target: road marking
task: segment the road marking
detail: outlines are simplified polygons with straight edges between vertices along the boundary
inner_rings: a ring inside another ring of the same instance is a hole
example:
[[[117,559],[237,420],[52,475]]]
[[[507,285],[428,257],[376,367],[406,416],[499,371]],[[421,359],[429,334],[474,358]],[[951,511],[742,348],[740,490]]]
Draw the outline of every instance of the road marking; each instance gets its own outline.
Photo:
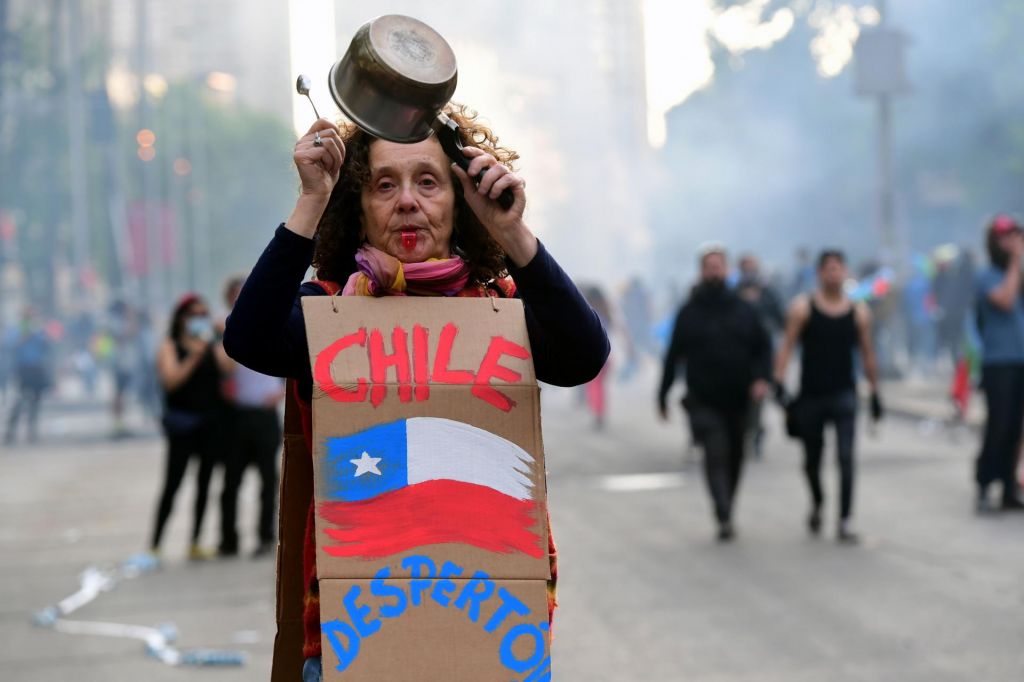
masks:
[[[666,473],[651,473],[602,476],[597,478],[597,487],[604,490],[615,492],[630,492],[647,491],[680,488],[684,485],[684,475],[678,472],[668,472]]]

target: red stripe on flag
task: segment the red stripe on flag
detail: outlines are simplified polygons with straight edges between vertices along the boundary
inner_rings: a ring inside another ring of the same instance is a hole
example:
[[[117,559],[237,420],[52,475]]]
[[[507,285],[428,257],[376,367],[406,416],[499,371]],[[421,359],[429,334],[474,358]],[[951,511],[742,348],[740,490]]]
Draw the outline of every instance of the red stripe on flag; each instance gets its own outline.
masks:
[[[320,516],[335,527],[326,529],[325,534],[340,544],[324,546],[324,551],[333,556],[346,557],[378,558],[392,555],[427,545],[441,543],[461,543],[498,553],[520,552],[538,558],[544,555],[539,536],[531,529],[538,525],[533,500],[519,500],[486,486],[448,480],[436,480],[409,486],[365,500],[350,502],[324,502],[319,505]]]

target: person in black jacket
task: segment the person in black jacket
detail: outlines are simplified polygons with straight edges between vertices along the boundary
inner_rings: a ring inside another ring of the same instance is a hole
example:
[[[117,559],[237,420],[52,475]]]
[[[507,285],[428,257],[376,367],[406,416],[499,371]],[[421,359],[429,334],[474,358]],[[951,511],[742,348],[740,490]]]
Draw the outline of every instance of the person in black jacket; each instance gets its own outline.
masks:
[[[762,276],[758,259],[753,254],[745,254],[739,260],[739,277],[736,287],[737,295],[753,306],[772,341],[785,326],[785,318],[782,305],[774,289]],[[748,436],[755,459],[760,459],[763,455],[763,445],[765,434],[762,417],[764,401],[760,401],[753,404],[748,416]]]
[[[695,440],[703,447],[706,478],[719,528],[718,539],[727,542],[734,537],[732,514],[742,468],[748,413],[753,402],[763,400],[768,393],[771,367],[771,343],[755,309],[725,286],[728,270],[726,253],[722,247],[714,245],[702,249],[700,257],[701,278],[677,316],[670,346],[665,356],[663,376],[658,397],[660,413],[663,420],[668,418],[667,397],[676,376],[678,366],[684,362],[687,393],[683,401]]]

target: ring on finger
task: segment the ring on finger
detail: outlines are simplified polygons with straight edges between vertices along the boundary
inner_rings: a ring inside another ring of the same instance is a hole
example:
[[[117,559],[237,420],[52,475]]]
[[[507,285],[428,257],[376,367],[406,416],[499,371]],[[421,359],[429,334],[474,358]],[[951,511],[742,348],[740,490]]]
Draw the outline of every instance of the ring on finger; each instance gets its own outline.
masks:
[[[322,147],[324,144],[319,131],[316,131],[313,142],[313,146],[318,147]]]

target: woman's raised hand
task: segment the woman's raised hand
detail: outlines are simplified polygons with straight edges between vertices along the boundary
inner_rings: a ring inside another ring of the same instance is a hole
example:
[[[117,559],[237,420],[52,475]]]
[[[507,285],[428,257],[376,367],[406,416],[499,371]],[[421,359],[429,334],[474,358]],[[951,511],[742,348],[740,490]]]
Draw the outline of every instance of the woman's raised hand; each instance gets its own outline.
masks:
[[[471,159],[468,172],[452,164],[453,171],[462,183],[465,199],[477,217],[515,265],[521,267],[527,265],[537,252],[537,239],[522,220],[526,204],[525,183],[521,177],[511,171],[484,150],[474,147],[466,147],[462,152]],[[497,199],[506,188],[512,192],[514,199],[512,206],[506,210],[499,205]],[[470,178],[477,178],[483,172],[483,176],[478,186]]]
[[[345,147],[338,127],[325,119],[318,119],[296,143],[293,157],[301,182],[301,191],[294,210],[285,223],[287,229],[306,238],[313,238],[318,224],[338,180],[345,156]]]
[[[321,197],[326,201],[338,180],[345,156],[345,147],[342,141],[339,128],[333,123],[325,119],[317,119],[305,135],[296,142],[293,155],[293,159],[300,177],[302,194]]]

